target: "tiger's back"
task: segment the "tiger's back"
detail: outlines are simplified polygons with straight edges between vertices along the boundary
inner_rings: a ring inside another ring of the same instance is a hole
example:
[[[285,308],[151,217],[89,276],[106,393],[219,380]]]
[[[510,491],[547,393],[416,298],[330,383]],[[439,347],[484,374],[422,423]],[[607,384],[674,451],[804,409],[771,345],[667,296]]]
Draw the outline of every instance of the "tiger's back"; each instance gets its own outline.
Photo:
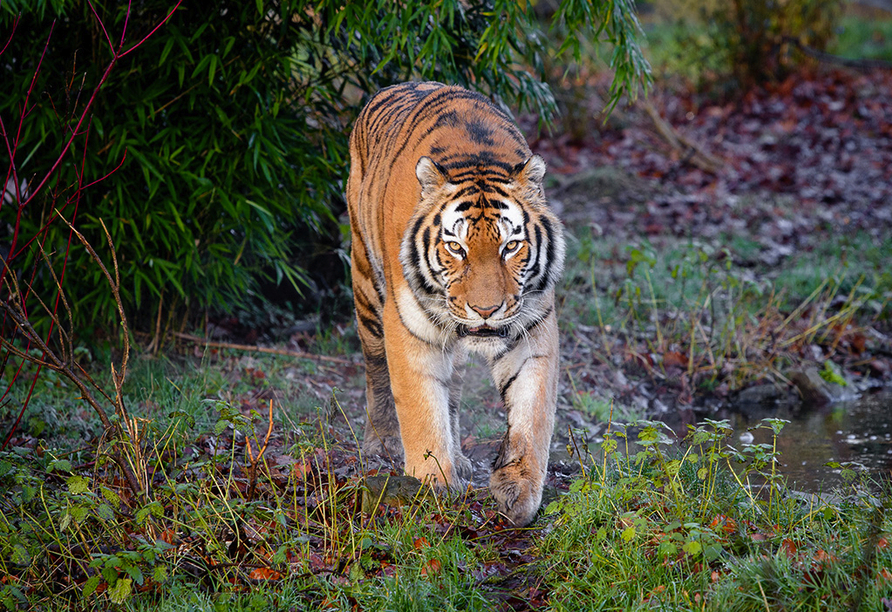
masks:
[[[404,458],[406,472],[455,486],[471,471],[458,443],[457,393],[452,382],[456,358],[469,350],[485,354],[508,411],[509,429],[494,467],[491,489],[510,519],[519,525],[529,521],[538,507],[552,427],[557,383],[558,353],[554,290],[564,255],[560,224],[548,208],[541,188],[545,162],[533,155],[511,118],[478,93],[434,83],[408,83],[384,89],[371,99],[358,118],[350,139],[351,169],[346,191],[352,230],[352,273],[358,328],[366,362],[368,415],[364,444],[365,451]]]

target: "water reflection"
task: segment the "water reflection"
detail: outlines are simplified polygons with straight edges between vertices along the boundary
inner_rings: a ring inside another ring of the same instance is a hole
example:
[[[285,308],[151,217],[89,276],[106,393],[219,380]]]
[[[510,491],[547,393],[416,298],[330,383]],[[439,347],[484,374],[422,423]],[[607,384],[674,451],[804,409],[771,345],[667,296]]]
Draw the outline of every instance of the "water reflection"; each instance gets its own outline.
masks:
[[[749,429],[758,425],[763,417],[777,417],[789,420],[778,438],[781,465],[780,470],[788,479],[790,486],[798,490],[809,492],[827,491],[845,483],[838,471],[824,465],[829,462],[855,462],[860,464],[874,476],[892,469],[892,391],[885,391],[851,401],[841,402],[806,413],[794,414],[784,409],[722,415],[730,421],[736,433],[728,443],[738,449],[744,444],[739,438],[748,431],[753,435],[753,443],[771,443],[771,429]]]

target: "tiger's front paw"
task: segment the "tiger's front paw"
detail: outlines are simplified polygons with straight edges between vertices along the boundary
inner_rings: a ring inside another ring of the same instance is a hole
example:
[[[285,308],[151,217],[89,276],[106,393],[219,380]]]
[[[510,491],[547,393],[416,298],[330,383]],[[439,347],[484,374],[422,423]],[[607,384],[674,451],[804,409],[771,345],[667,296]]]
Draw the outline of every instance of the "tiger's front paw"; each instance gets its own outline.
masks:
[[[404,470],[405,475],[417,478],[426,484],[432,485],[438,489],[462,490],[466,485],[466,481],[457,466],[450,461],[436,460],[432,455],[427,458],[415,462],[407,461]],[[470,461],[467,466],[470,467]]]
[[[490,482],[490,492],[497,501],[501,511],[511,522],[515,527],[523,527],[531,523],[539,508],[541,502],[543,485],[542,480],[529,472],[521,462],[516,462],[495,470],[492,474]]]

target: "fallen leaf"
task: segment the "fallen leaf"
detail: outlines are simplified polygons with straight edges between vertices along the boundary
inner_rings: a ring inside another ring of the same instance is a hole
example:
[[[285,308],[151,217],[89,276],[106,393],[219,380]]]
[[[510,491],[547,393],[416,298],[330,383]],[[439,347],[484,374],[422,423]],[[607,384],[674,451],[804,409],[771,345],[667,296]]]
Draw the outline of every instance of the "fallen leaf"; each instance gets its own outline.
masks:
[[[269,568],[261,567],[260,568],[256,568],[250,572],[249,577],[254,580],[278,580],[282,579],[282,574],[279,572]]]
[[[430,546],[429,543],[425,537],[420,537],[415,539],[413,545],[416,550]]]
[[[688,359],[686,355],[676,351],[668,351],[663,354],[663,365],[667,368],[671,367],[688,368]]]
[[[442,569],[442,565],[440,561],[436,559],[430,559],[422,568],[420,574],[423,576],[432,576],[436,575],[440,573]]]
[[[798,548],[796,544],[789,538],[786,538],[782,541],[780,549],[784,552],[788,559],[793,559],[796,555]]]

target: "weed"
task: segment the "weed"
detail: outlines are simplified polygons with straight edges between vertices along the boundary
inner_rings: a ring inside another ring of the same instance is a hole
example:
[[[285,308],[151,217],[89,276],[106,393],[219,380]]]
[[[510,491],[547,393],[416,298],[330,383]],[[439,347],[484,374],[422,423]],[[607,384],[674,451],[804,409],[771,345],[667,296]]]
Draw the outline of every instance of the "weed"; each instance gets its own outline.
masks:
[[[599,362],[615,365],[613,356],[619,351],[625,362],[662,378],[679,378],[683,394],[696,389],[714,389],[724,382],[732,390],[762,379],[785,383],[785,371],[809,359],[808,346],[822,347],[821,365],[852,343],[863,345],[862,326],[887,316],[890,285],[881,263],[883,248],[867,237],[854,237],[849,248],[823,247],[822,252],[796,258],[781,271],[758,276],[741,264],[752,247],[747,241],[722,240],[731,246],[720,248],[694,240],[657,249],[647,243],[621,246],[604,239],[600,244],[584,238],[574,243],[565,283],[564,319],[574,319],[573,335],[585,342]],[[828,275],[825,262],[837,262],[833,273]],[[858,258],[843,256],[848,251],[860,253]]]
[[[777,440],[784,423],[778,419],[765,419],[760,426],[772,430],[773,444],[745,445],[739,451],[723,442],[730,431],[726,421],[708,421],[691,429],[680,447],[661,423],[641,422],[633,444],[628,433],[606,435],[599,456],[590,457],[584,476],[574,482],[568,494],[550,504],[545,513],[555,517],[555,525],[540,544],[540,556],[547,561],[544,574],[552,589],[551,608],[559,610],[730,609],[737,610],[851,608],[855,599],[877,606],[890,583],[892,558],[886,541],[892,524],[884,510],[889,503],[889,493],[858,487],[836,507],[814,498],[806,502],[790,494],[776,474]]]

